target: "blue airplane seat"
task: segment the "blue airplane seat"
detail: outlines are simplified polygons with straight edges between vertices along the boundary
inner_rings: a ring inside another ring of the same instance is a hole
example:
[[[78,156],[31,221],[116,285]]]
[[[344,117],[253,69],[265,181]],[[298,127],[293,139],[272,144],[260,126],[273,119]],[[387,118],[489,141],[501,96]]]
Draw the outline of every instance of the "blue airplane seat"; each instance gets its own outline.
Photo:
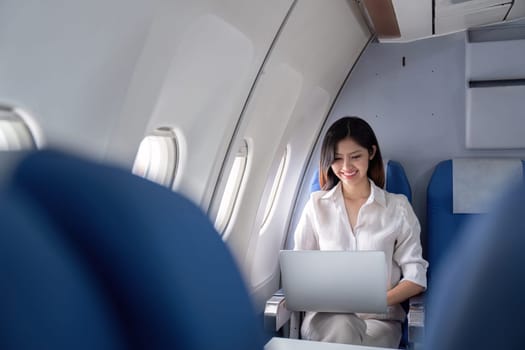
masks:
[[[263,349],[262,333],[246,288],[232,256],[204,213],[187,199],[160,186],[119,169],[95,163],[54,151],[37,151],[24,159],[6,187],[0,194],[0,256],[4,263],[0,265],[2,288],[0,328],[0,349],[32,348],[77,349],[177,348],[184,349]]]
[[[404,194],[407,198],[410,203],[412,202],[412,194],[411,187],[403,167],[398,161],[388,160],[387,163],[386,170],[385,168],[386,178],[385,189],[389,192],[399,194]]]
[[[449,249],[455,245],[468,221],[479,220],[486,211],[486,201],[491,196],[499,194],[506,184],[508,178],[521,177],[525,170],[525,163],[517,159],[469,159],[442,160],[435,168],[427,188],[427,231],[429,272],[429,283],[431,285],[433,272],[445,261],[444,257]]]
[[[0,194],[0,279],[2,283],[0,290],[0,306],[2,313],[0,320],[0,349],[124,349],[128,347],[116,321],[116,314],[97,282],[96,278],[62,238],[63,234],[46,215],[24,194],[12,189]]]
[[[310,192],[314,192],[322,190],[321,189],[320,184],[319,173],[320,175],[319,168],[316,168],[316,169],[312,177],[310,187]]]
[[[410,203],[412,199],[412,194],[410,185],[403,167],[399,162],[391,160],[385,161],[385,179],[386,177],[385,185],[385,189],[389,192],[399,194],[404,194],[408,199]],[[311,179],[310,192],[320,191],[319,174],[319,169],[316,169]]]
[[[443,262],[435,271],[433,288],[429,289],[427,301],[428,316],[424,349],[456,350],[471,349],[487,350],[498,349],[514,350],[523,348],[525,341],[523,326],[525,283],[523,279],[525,236],[525,186],[522,182],[490,205],[492,210],[487,214],[466,224],[454,246],[443,257]]]

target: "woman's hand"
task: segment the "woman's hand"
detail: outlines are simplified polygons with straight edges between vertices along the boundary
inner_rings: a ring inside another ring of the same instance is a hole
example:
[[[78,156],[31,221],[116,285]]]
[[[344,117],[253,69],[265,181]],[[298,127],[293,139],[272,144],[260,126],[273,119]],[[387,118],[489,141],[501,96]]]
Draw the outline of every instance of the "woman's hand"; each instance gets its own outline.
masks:
[[[392,305],[398,304],[406,300],[411,297],[420,293],[426,290],[421,286],[417,284],[410,281],[405,280],[397,284],[394,288],[390,289],[387,293],[387,305],[391,306]]]

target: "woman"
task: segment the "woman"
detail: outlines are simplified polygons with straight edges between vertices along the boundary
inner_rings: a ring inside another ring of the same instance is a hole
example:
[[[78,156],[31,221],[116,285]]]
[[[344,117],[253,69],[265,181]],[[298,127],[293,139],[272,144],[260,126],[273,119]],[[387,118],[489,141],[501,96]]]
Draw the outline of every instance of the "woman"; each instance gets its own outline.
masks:
[[[343,314],[307,312],[301,328],[302,337],[306,339],[340,343],[397,348],[401,337],[401,325],[406,315],[400,303],[426,289],[426,272],[428,264],[422,257],[419,222],[405,196],[389,193],[382,189],[385,181],[382,157],[375,134],[368,123],[357,117],[345,117],[335,122],[328,130],[322,144],[320,164],[320,183],[322,190],[312,194],[305,207],[295,232],[295,250],[381,250],[385,252],[388,273],[387,314]]]

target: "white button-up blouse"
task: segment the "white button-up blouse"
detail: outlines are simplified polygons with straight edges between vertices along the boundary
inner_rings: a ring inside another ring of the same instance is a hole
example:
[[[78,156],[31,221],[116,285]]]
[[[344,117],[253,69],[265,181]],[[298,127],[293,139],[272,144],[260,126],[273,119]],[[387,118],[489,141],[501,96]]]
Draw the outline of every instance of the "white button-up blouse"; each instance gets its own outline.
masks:
[[[303,211],[302,215],[295,231],[295,250],[380,250],[385,252],[388,275],[389,289],[398,284],[401,278],[415,283],[425,288],[427,284],[426,275],[428,264],[422,257],[422,249],[420,239],[420,224],[406,196],[387,192],[378,187],[370,179],[371,189],[370,196],[360,209],[354,230],[352,230],[345,207],[341,184],[339,183],[329,191],[323,191],[313,192]]]

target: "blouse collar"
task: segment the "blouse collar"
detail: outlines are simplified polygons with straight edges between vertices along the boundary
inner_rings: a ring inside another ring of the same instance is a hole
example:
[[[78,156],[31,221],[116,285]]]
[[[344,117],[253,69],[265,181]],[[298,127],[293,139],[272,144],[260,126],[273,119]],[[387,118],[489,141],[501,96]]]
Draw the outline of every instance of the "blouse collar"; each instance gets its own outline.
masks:
[[[365,204],[372,203],[374,201],[383,206],[386,207],[386,202],[385,191],[377,186],[375,184],[371,179],[369,179],[371,191],[369,196]],[[335,187],[325,193],[320,199],[330,199],[335,200],[339,199],[343,201],[342,186],[340,180]]]

